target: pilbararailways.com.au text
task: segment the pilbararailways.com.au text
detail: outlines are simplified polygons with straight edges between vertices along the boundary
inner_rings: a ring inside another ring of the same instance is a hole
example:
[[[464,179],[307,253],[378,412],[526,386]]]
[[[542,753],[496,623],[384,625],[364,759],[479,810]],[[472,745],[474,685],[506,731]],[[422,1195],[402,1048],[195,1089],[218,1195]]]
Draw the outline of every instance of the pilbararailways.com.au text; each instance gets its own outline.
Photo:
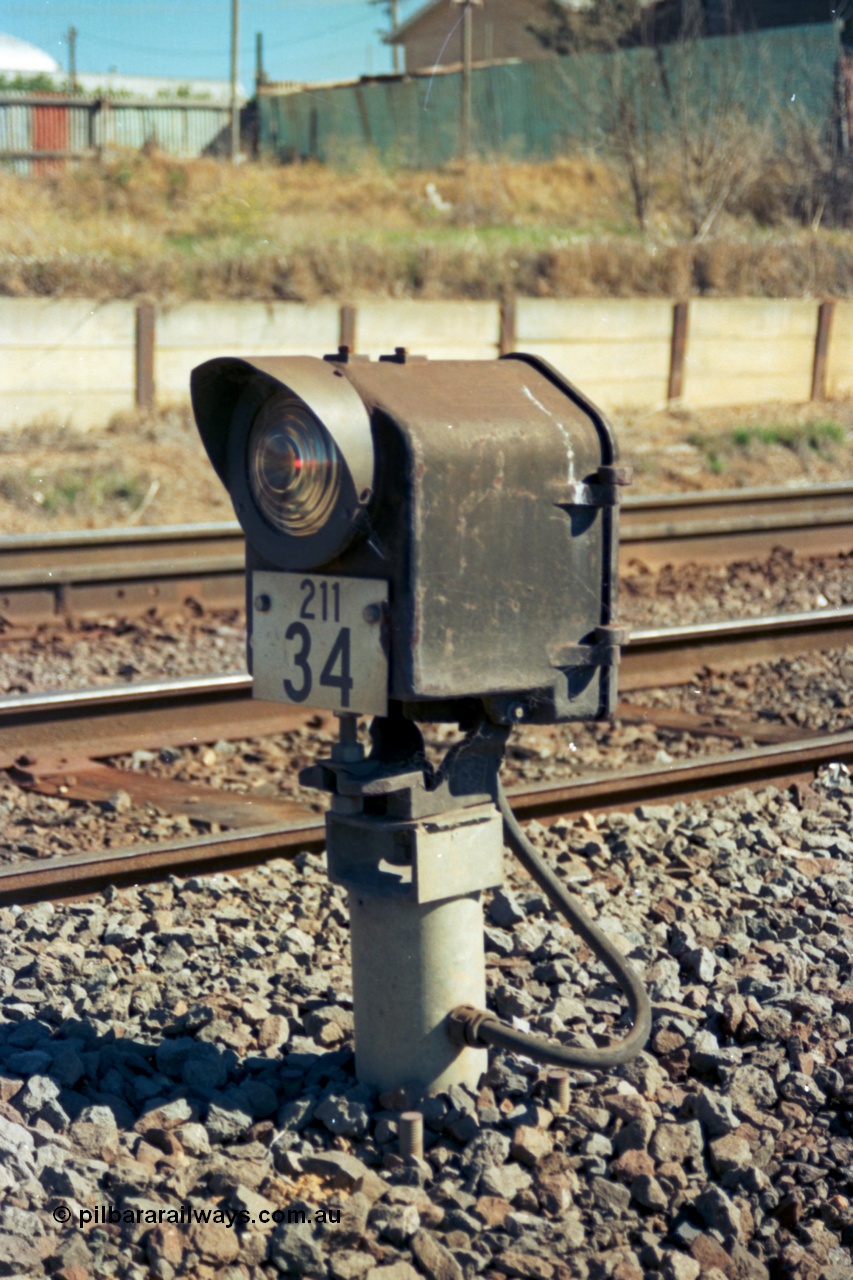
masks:
[[[182,1203],[179,1207],[119,1208],[105,1204],[89,1208],[79,1208],[61,1204],[55,1207],[52,1214],[55,1221],[62,1225],[73,1225],[79,1228],[111,1224],[180,1225],[223,1225],[229,1228],[239,1228],[254,1225],[304,1224],[315,1223],[335,1224],[341,1221],[340,1207],[320,1208],[314,1211],[298,1208],[281,1208],[273,1210],[262,1210],[253,1216],[248,1210],[204,1209]]]

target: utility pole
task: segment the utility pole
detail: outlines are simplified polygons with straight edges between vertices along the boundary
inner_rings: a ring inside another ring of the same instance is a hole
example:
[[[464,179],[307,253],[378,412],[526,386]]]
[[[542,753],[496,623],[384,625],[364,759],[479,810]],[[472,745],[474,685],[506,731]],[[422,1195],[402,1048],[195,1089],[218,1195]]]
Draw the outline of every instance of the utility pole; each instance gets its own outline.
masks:
[[[467,175],[470,158],[471,130],[471,77],[472,55],[472,23],[473,17],[471,0],[456,0],[464,4],[463,17],[463,60],[461,91],[460,146],[461,158]]]
[[[73,25],[69,27],[67,39],[69,51],[69,81],[72,92],[76,91],[77,85],[76,60],[76,43],[77,33],[76,29]]]
[[[256,90],[266,83],[266,76],[264,68],[263,55],[263,34],[259,31],[256,35]]]
[[[389,15],[392,34],[396,30],[398,19],[398,0],[389,0]],[[395,74],[399,74],[400,70],[400,50],[399,45],[395,44],[392,46],[393,56],[393,69]]]
[[[231,97],[231,159],[234,164],[239,163],[240,149],[240,115],[237,97],[238,41],[239,23],[239,0],[231,0],[231,81],[230,85]]]

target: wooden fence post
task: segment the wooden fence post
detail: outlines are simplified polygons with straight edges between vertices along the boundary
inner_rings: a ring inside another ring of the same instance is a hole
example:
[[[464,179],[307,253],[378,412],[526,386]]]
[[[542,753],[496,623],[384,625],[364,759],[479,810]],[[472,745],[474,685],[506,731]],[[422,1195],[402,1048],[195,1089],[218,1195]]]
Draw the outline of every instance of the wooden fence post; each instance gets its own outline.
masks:
[[[515,351],[517,338],[517,323],[516,300],[515,295],[505,295],[501,301],[500,306],[499,354],[504,355]]]
[[[357,325],[357,307],[345,304],[340,307],[339,316],[339,343],[354,353],[356,349]]]
[[[685,299],[673,304],[673,317],[668,388],[667,397],[668,401],[682,399],[684,388],[684,372],[689,324],[689,303]]]
[[[136,312],[135,373],[136,405],[139,409],[150,410],[155,407],[155,391],[154,368],[156,315],[154,303],[142,302],[137,305]]]
[[[819,305],[815,342],[811,396],[811,400],[825,400],[827,391],[827,374],[828,356],[836,305],[834,300],[825,300]]]

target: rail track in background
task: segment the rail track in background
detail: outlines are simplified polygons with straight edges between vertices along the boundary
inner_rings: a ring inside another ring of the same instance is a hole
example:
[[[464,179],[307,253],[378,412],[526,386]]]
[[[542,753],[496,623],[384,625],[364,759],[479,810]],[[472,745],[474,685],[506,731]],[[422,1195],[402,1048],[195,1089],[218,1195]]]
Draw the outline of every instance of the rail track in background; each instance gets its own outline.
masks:
[[[96,616],[142,613],[152,607],[179,607],[189,596],[210,607],[235,607],[244,604],[245,587],[242,532],[235,522],[0,537],[0,615],[13,624],[31,625],[65,615]],[[801,489],[775,488],[653,496],[628,496],[622,505],[620,563],[623,572],[634,562],[656,571],[665,564],[724,563],[766,555],[778,547],[803,555],[836,555],[853,551],[853,484],[835,484]]]
[[[65,769],[81,761],[117,755],[148,747],[180,746],[284,732],[323,715],[282,704],[252,700],[250,675],[243,673],[146,681],[92,689],[4,696],[0,700],[0,768],[9,768],[24,757],[31,762],[61,762]],[[784,655],[788,658],[853,645],[853,606],[694,626],[637,630],[623,652],[619,678],[620,694],[689,683],[705,669],[734,670]],[[634,714],[644,719],[668,716],[669,727],[719,736],[745,736],[742,724],[737,733],[725,724],[682,713],[654,713],[648,708],[634,708]],[[764,741],[779,741],[781,725],[751,725]],[[626,719],[633,713],[623,702],[619,714]]]
[[[224,834],[14,864],[0,868],[0,905],[83,896],[113,885],[124,885],[161,880],[170,874],[185,875],[252,869],[275,857],[292,856],[301,851],[319,851],[326,845],[323,818],[303,807],[290,805],[291,812],[274,823],[230,831]],[[853,764],[853,731],[808,740],[729,753],[724,758],[709,757],[666,767],[587,776],[556,785],[546,784],[509,790],[513,810],[522,821],[533,819],[552,821],[589,812],[612,812],[643,804],[661,804],[683,799],[707,799],[741,787],[760,789],[772,784],[781,789],[797,785],[807,790],[816,770],[825,764]],[[677,879],[689,880],[693,872],[689,852],[679,855],[670,870]]]
[[[0,699],[0,765],[23,788],[75,800],[106,802],[122,790],[135,805],[149,805],[227,828],[229,834],[103,854],[60,858],[0,870],[0,902],[87,891],[94,885],[156,876],[160,873],[257,865],[274,855],[322,846],[321,804],[312,809],[283,797],[230,792],[115,767],[107,759],[143,748],[158,749],[256,737],[335,723],[331,714],[251,699],[251,678],[242,672],[219,676],[174,679],[89,690],[11,696]],[[657,769],[597,775],[516,791],[513,801],[521,818],[556,816],[718,794],[736,786],[806,783],[822,763],[853,763],[853,731],[826,735],[775,722],[752,721],[721,712],[707,716],[620,702],[616,716],[625,722],[650,723],[662,730],[759,744],[753,749],[729,751],[723,759],[707,756]],[[705,667],[733,669],[783,653],[787,656],[853,644],[852,607],[699,627],[681,627],[637,632],[625,652],[620,685],[622,695],[645,688],[684,684]]]
[[[245,795],[114,768],[105,759],[137,750],[257,737],[333,722],[330,715],[252,700],[249,676],[234,674],[144,682],[117,687],[0,697],[0,765],[25,788],[82,800],[103,801],[122,788],[134,801],[219,823],[227,834],[0,867],[0,903],[85,894],[109,884],[158,879],[168,874],[245,868],[325,843],[320,811],[279,797]],[[24,625],[67,614],[100,615],[182,604],[189,595],[212,607],[244,603],[243,539],[237,524],[217,524],[0,539],[0,614]],[[822,736],[775,723],[647,708],[622,701],[616,714],[625,722],[651,722],[661,729],[759,743],[758,747],[656,768],[588,776],[560,784],[518,789],[510,797],[520,818],[548,818],[719,794],[737,786],[807,784],[821,763],[853,763],[853,732]],[[622,565],[734,561],[783,547],[806,555],[853,552],[853,484],[805,490],[778,489],[629,499],[623,511]],[[853,644],[853,607],[694,626],[637,630],[623,656],[619,692],[686,684],[706,668],[721,670]]]

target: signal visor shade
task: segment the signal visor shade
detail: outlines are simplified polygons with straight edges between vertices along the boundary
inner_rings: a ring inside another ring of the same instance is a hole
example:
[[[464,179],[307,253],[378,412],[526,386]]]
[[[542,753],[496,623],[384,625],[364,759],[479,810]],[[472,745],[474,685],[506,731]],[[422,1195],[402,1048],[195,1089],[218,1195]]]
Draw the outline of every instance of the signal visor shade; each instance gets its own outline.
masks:
[[[371,416],[366,404],[337,363],[310,357],[259,357],[248,361],[229,357],[210,360],[193,370],[191,382],[193,407],[201,438],[219,477],[228,490],[249,546],[270,566],[287,571],[312,570],[330,564],[370,527],[375,465]]]
[[[269,398],[259,410],[250,429],[247,450],[248,483],[252,496],[262,516],[273,529],[293,537],[308,537],[323,530],[340,497],[342,474],[341,458],[333,440],[303,404],[284,391]]]

